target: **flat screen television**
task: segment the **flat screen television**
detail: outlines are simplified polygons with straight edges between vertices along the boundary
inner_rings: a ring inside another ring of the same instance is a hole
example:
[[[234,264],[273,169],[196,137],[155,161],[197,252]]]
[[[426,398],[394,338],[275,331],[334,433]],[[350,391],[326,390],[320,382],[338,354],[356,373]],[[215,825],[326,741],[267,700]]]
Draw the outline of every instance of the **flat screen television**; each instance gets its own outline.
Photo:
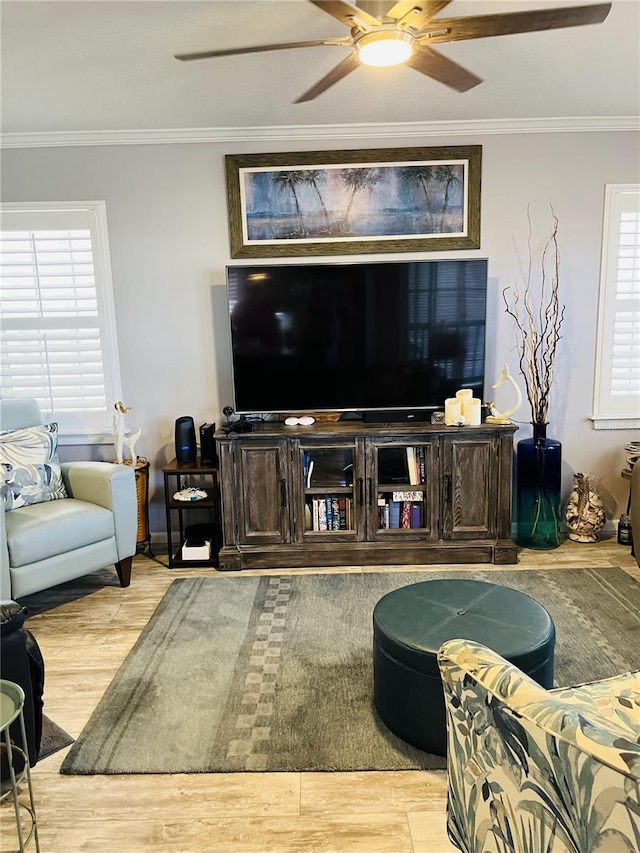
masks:
[[[336,411],[347,412],[392,412],[443,409],[445,399],[465,387],[482,399],[485,361],[487,259],[446,260],[227,266],[227,288],[232,350],[234,409],[240,414]]]

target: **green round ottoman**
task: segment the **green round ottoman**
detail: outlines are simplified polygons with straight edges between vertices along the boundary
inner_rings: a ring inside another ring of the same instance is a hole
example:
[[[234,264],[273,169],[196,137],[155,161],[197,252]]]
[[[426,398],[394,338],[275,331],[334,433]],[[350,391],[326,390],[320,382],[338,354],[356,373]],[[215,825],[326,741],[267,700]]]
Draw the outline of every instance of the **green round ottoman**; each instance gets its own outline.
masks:
[[[374,703],[380,718],[395,735],[425,751],[446,756],[446,722],[443,690],[437,660],[437,652],[445,641],[456,638],[469,639],[489,647],[508,660],[547,689],[553,686],[555,630],[551,617],[545,608],[529,596],[511,588],[481,581],[461,579],[435,579],[399,588],[382,597],[375,606],[373,614],[374,654]]]

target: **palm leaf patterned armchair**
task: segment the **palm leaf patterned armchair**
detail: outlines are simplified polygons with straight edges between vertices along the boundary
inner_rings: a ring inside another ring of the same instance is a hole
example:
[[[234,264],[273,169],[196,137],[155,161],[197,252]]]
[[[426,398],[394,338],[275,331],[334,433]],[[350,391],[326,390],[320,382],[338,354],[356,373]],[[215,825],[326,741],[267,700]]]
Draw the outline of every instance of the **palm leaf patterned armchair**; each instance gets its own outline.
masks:
[[[547,691],[499,655],[481,645],[465,640],[450,640],[439,650],[439,664],[444,686],[448,734],[448,784],[447,827],[450,840],[465,853],[638,853],[640,849],[640,671],[592,683]]]

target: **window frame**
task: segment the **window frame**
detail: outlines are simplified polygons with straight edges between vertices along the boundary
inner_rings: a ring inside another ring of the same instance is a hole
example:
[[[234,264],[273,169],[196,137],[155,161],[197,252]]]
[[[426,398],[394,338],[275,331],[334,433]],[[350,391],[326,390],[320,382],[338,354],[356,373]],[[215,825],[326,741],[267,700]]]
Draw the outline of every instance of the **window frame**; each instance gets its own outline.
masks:
[[[70,426],[53,411],[43,410],[43,417],[59,422],[59,445],[79,445],[108,443],[112,441],[113,423],[110,401],[115,402],[122,399],[122,390],[114,292],[111,265],[105,200],[42,202],[0,202],[0,231],[23,230],[6,226],[10,214],[33,214],[34,220],[42,213],[86,213],[91,237],[97,305],[97,321],[101,335],[102,363],[105,391],[105,408],[101,425]],[[28,226],[34,228],[41,226]]]
[[[640,213],[640,184],[605,184],[603,227],[597,322],[593,399],[593,410],[590,419],[595,430],[640,429],[640,408],[633,409],[633,398],[630,394],[628,408],[616,409],[609,406],[610,393],[609,360],[605,355],[605,348],[611,344],[615,317],[616,279],[620,231],[620,216],[624,208],[624,202],[630,197],[635,198],[635,210]]]

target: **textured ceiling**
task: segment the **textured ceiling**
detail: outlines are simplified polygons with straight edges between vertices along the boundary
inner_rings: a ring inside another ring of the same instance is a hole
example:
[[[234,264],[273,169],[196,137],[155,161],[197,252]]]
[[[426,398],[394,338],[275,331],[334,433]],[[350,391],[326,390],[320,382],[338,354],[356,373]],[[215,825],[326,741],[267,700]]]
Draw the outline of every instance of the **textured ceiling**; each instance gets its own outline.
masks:
[[[3,133],[107,131],[319,125],[577,117],[631,117],[640,115],[640,1],[618,0],[603,24],[438,45],[439,50],[482,78],[484,83],[461,95],[408,68],[380,69],[360,68],[313,101],[296,105],[293,101],[345,56],[345,48],[327,46],[181,63],[172,57],[176,53],[347,35],[346,27],[305,0],[176,0],[106,1],[2,0],[1,10],[2,126]],[[573,5],[569,2],[454,0],[446,11],[446,17]]]

